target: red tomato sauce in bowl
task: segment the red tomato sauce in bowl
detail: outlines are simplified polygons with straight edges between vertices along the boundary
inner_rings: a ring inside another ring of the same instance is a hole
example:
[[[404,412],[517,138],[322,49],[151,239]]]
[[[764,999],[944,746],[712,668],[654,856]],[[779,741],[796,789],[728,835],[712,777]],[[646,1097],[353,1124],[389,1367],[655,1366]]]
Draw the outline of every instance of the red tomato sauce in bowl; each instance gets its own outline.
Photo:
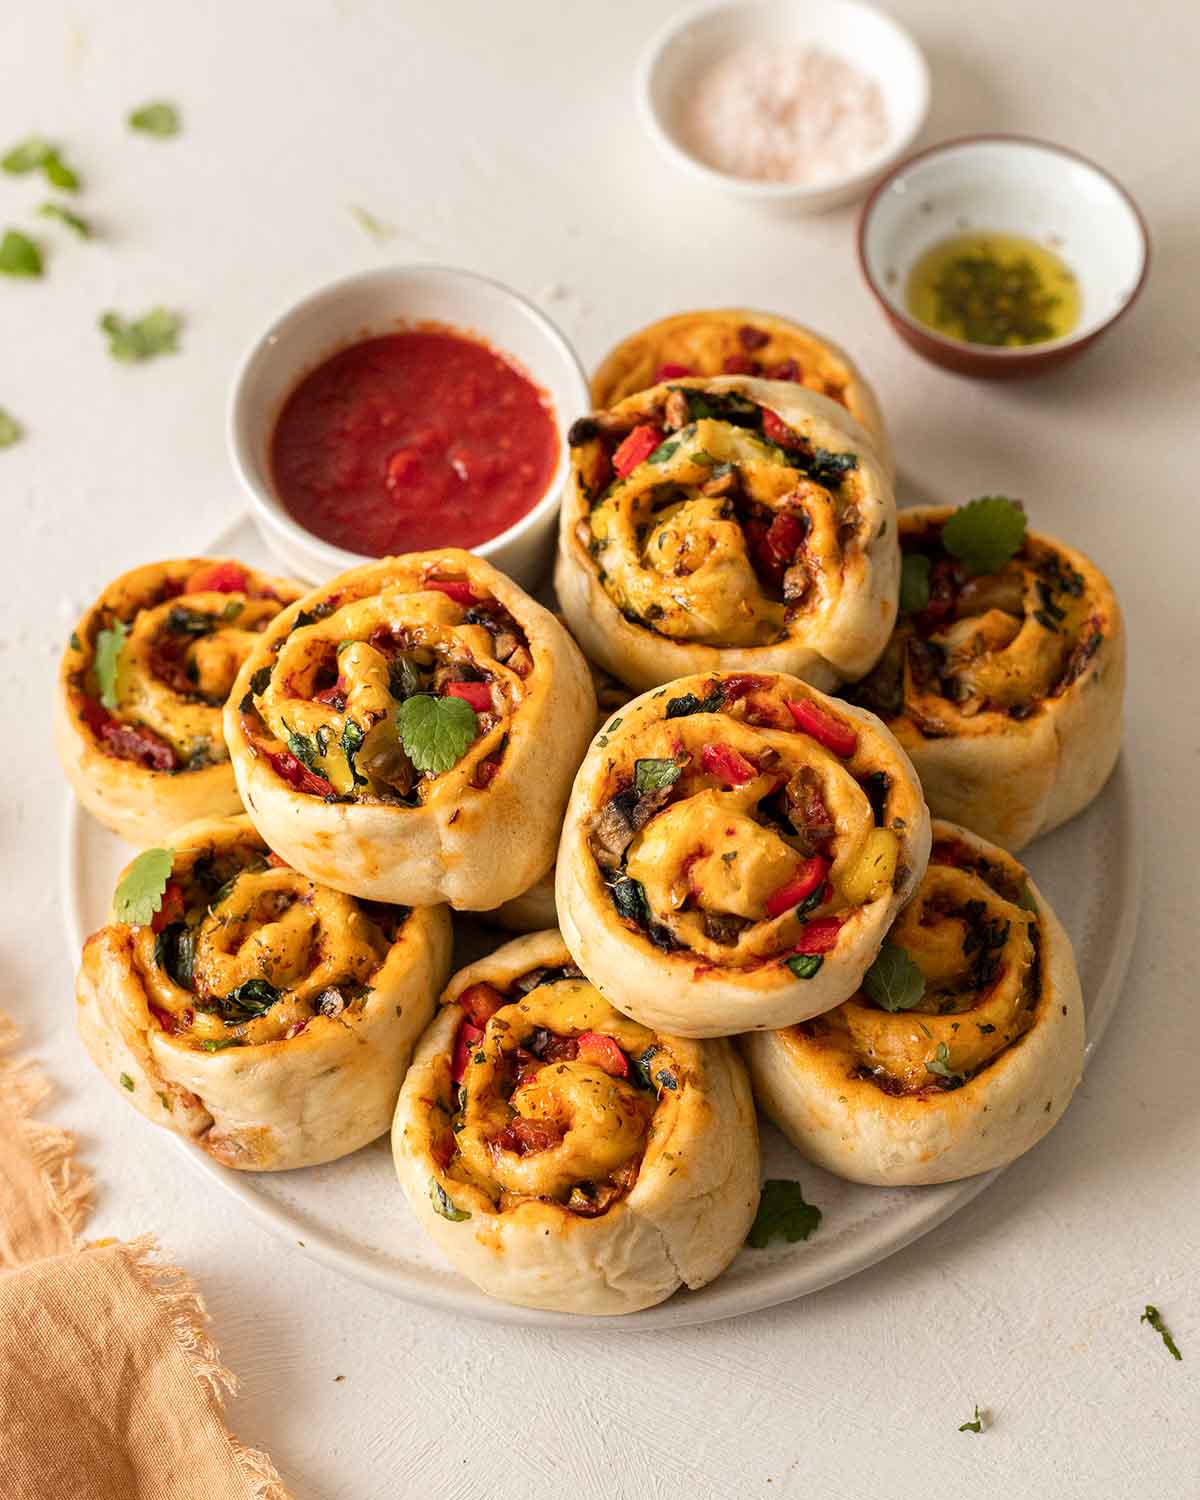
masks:
[[[270,446],[271,471],[279,501],[304,528],[325,541],[365,556],[379,556],[442,546],[472,547],[496,537],[528,513],[544,494],[559,462],[559,441],[554,415],[545,394],[509,360],[482,342],[447,329],[429,327],[373,337],[338,351],[306,375],[288,396],[276,423]]]

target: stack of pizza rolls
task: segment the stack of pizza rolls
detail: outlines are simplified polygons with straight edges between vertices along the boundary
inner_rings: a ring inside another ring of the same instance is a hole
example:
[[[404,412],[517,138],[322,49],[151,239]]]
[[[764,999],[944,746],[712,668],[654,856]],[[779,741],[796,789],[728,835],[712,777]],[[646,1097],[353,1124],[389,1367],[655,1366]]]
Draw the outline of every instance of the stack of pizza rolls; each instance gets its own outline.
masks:
[[[527,1307],[607,1315],[633,1312],[719,1276],[742,1246],[759,1200],[758,1106],[808,1161],[856,1182],[892,1186],[944,1183],[1006,1165],[1060,1119],[1082,1074],[1084,1004],[1068,934],[1014,853],[1089,806],[1119,754],[1125,667],[1122,615],[1104,574],[1070,546],[1028,529],[1021,505],[993,496],[960,507],[896,511],[887,436],[870,387],[839,349],[787,320],[734,309],[683,315],[639,331],[609,354],[594,378],[596,410],[574,423],[555,579],[565,623],[484,560],[453,548],[370,561],[308,591],[230,560],[187,559],[139,568],[116,581],[81,621],[62,660],[58,748],[82,802],[142,850],[118,885],[110,921],[85,944],[77,985],[79,1031],[99,1068],[137,1110],[233,1169],[272,1170],[331,1162],[390,1130],[396,1173],[417,1219],[456,1267],[488,1293]],[[454,971],[451,912],[471,913],[527,934]]]

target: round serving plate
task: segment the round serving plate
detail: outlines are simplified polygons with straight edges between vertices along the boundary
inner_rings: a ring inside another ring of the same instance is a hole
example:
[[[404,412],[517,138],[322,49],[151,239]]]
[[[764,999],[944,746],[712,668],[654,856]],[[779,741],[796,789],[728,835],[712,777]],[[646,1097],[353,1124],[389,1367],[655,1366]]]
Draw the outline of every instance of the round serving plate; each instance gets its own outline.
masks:
[[[682,1291],[654,1308],[612,1319],[524,1309],[491,1299],[454,1271],[427,1239],[409,1209],[394,1175],[387,1136],[338,1163],[281,1173],[237,1173],[218,1166],[199,1150],[158,1131],[164,1146],[172,1139],[197,1168],[285,1240],[328,1265],[406,1300],[498,1322],[546,1327],[601,1326],[634,1330],[686,1326],[755,1311],[805,1295],[861,1271],[919,1238],[975,1197],[999,1174],[993,1173],[938,1187],[882,1189],[845,1182],[804,1161],[770,1125],[763,1126],[763,1176],[799,1179],[807,1199],[822,1209],[821,1227],[808,1242],[744,1250],[716,1282],[696,1292]],[[1035,845],[1024,860],[1063,921],[1074,945],[1087,1008],[1088,1058],[1097,1045],[1118,1003],[1136,929],[1141,868],[1131,776],[1124,760],[1088,812]],[[67,812],[63,867],[64,909],[73,963],[87,934],[104,924],[117,874],[134,852],[83,812],[72,798]],[[247,518],[216,537],[209,551],[261,565],[271,561]],[[510,937],[472,919],[455,916],[456,967]]]

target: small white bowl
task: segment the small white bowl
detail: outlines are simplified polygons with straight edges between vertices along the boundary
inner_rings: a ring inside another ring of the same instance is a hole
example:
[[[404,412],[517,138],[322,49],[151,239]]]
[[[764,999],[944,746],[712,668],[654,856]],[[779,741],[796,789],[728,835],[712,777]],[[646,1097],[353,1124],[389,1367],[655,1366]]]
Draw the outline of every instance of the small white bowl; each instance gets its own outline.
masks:
[[[855,198],[910,147],[924,123],[929,108],[929,72],[925,58],[909,34],[892,17],[859,0],[724,0],[705,4],[674,19],[651,41],[638,72],[637,92],[642,116],[653,139],[671,161],[710,185],[738,197],[818,213]],[[782,45],[811,45],[836,56],[874,78],[881,90],[889,127],[888,141],[854,171],[814,185],[735,177],[707,165],[687,148],[680,135],[680,107],[697,75],[735,49],[751,41]]]
[[[861,267],[868,284],[896,331],[923,357],[961,374],[996,379],[1024,377],[1054,369],[1092,345],[1132,304],[1147,279],[1150,240],[1142,216],[1130,195],[1106,171],[1066,148],[1033,138],[990,134],[941,143],[903,162],[877,187],[862,209],[858,239]],[[1062,338],[1018,347],[995,347],[965,342],[936,333],[913,318],[904,302],[911,267],[930,247],[957,234],[973,231],[1016,234],[1046,245],[1060,255],[1077,278],[1081,302],[1079,325]]]
[[[509,288],[487,278],[454,268],[416,265],[380,269],[344,278],[306,297],[277,318],[249,350],[237,374],[228,407],[227,438],[231,460],[250,501],[253,516],[263,538],[295,577],[318,583],[369,559],[319,538],[302,526],[281,504],[272,481],[269,448],[279,411],[300,380],[335,352],[361,340],[426,322],[478,337],[512,360],[548,398],[559,437],[559,462],[541,498],[511,527],[471,549],[529,589],[536,589],[548,569],[554,546],[558,509],[569,466],[568,430],[573,421],[591,408],[587,380],[571,345],[545,314]]]

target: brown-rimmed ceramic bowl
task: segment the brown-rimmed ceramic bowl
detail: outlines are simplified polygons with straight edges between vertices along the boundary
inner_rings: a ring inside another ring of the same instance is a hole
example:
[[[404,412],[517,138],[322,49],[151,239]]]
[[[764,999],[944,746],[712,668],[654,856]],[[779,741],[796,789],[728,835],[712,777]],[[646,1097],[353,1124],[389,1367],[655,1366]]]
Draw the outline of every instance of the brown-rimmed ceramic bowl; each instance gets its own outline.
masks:
[[[985,135],[944,142],[904,160],[877,185],[863,207],[858,227],[858,254],[865,280],[898,334],[924,358],[953,371],[975,377],[1005,379],[1028,377],[1054,369],[1088,349],[1135,302],[1148,273],[1150,246],[1145,222],[1130,195],[1105,171],[1066,148],[1035,139],[1009,135]],[[970,343],[936,333],[915,319],[906,308],[906,288],[913,265],[926,250],[949,237],[974,231],[1017,234],[1046,245],[1060,255],[1078,278],[1082,312],[1075,330],[1060,338],[1022,347],[997,347]]]

